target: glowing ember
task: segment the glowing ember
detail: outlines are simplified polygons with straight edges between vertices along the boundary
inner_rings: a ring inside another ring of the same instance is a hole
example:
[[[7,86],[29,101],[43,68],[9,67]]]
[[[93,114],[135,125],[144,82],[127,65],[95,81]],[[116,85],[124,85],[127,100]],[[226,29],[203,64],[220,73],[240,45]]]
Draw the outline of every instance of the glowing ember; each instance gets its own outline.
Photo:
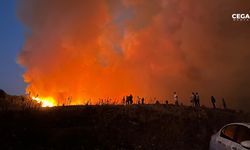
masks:
[[[52,107],[56,105],[55,102],[55,101],[52,97],[42,98],[36,97],[32,97],[32,99],[42,104],[42,107]]]

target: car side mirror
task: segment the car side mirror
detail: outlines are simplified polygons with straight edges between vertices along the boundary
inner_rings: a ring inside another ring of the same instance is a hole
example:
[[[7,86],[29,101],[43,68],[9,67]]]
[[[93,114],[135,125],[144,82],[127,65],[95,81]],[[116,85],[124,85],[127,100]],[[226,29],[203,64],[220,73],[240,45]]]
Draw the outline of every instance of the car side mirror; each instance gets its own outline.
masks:
[[[240,144],[245,148],[250,149],[250,140],[246,140],[248,141],[242,141]]]

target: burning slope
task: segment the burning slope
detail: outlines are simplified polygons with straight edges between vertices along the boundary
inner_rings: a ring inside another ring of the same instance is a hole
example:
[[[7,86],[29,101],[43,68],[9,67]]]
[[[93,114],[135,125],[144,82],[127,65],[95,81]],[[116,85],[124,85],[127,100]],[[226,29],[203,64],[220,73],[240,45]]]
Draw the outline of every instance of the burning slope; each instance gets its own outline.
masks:
[[[36,101],[37,101],[37,102],[42,104],[42,107],[52,107],[56,105],[56,100],[55,102],[54,98],[50,97],[45,98],[33,97],[31,98]]]
[[[212,94],[219,98],[224,97],[236,106],[240,103],[234,99],[246,100],[250,98],[247,92],[250,86],[249,67],[240,64],[249,64],[249,54],[247,43],[250,39],[250,30],[247,23],[232,23],[231,14],[236,10],[250,10],[248,2],[230,0],[230,2],[221,0],[211,3],[211,1],[195,1],[189,2],[182,0],[71,0],[42,0],[20,0],[19,17],[27,28],[26,41],[18,60],[20,64],[26,68],[24,79],[28,86],[26,91],[33,97],[39,96],[41,101],[48,96],[54,99],[48,105],[75,104],[82,104],[90,101],[95,104],[101,98],[108,98],[119,99],[123,96],[130,93],[147,97],[156,96],[171,99],[172,91],[178,91],[182,101],[186,101],[192,91],[199,91],[202,98],[209,98]],[[220,9],[222,4],[224,9]]]

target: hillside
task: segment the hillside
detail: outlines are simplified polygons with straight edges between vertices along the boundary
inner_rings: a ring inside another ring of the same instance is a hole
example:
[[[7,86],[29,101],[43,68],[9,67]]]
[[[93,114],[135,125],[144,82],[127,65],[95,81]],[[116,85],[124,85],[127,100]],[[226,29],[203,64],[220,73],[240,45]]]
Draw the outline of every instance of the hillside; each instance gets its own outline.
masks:
[[[91,149],[177,149],[203,150],[208,149],[209,140],[214,131],[227,123],[240,121],[245,122],[250,122],[250,115],[240,112],[217,110],[203,108],[197,112],[190,107],[167,105],[138,105],[122,106],[105,105],[101,106],[74,106],[62,107],[46,108],[39,110],[3,111],[0,114],[0,138],[2,149]]]

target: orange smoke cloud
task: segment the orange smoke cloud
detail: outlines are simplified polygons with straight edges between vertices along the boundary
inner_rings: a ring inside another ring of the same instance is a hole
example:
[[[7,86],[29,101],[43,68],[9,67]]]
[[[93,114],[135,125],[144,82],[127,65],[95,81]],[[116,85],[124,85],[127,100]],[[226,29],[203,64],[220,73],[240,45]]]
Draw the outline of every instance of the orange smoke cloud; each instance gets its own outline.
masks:
[[[235,80],[234,75],[245,70],[246,66],[238,65],[249,61],[242,58],[249,54],[245,41],[249,41],[250,31],[246,24],[232,22],[231,15],[235,10],[247,10],[248,5],[244,5],[237,1],[230,0],[231,3],[221,0],[213,3],[209,1],[202,2],[198,1],[189,2],[182,0],[82,0],[56,0],[52,1],[46,0],[21,0],[19,10],[19,17],[27,28],[26,41],[19,58],[19,63],[26,68],[24,79],[28,84],[27,90],[32,96],[47,97],[53,97],[58,105],[66,103],[67,99],[72,98],[72,104],[83,104],[91,99],[93,104],[98,102],[98,98],[105,98],[109,97],[119,99],[123,96],[131,93],[137,95],[148,97],[158,97],[171,100],[173,91],[177,91],[183,103],[189,103],[188,97],[192,91],[199,91],[204,104],[208,104],[210,95],[214,95],[220,98],[224,97],[229,100],[231,105],[239,105],[235,95],[241,95],[241,99],[249,99],[246,88],[240,89],[240,85],[244,80],[246,85],[250,85],[250,81],[247,76],[250,71]],[[240,33],[235,39],[228,38],[236,35],[236,27]],[[223,3],[225,10],[219,9]],[[235,52],[236,47],[241,54]]]
[[[124,62],[123,53],[115,49],[114,42],[119,43],[119,36],[116,32],[116,27],[112,21],[111,13],[105,1],[77,1],[69,2],[60,0],[51,2],[49,1],[23,1],[24,4],[21,17],[27,25],[31,32],[27,37],[27,41],[19,58],[19,62],[28,69],[24,75],[25,82],[29,84],[26,91],[34,96],[39,95],[39,97],[54,97],[59,104],[66,103],[68,97],[73,97],[73,104],[83,103],[91,99],[122,96],[127,92],[135,92],[133,84],[130,80],[131,72],[127,70]]]

